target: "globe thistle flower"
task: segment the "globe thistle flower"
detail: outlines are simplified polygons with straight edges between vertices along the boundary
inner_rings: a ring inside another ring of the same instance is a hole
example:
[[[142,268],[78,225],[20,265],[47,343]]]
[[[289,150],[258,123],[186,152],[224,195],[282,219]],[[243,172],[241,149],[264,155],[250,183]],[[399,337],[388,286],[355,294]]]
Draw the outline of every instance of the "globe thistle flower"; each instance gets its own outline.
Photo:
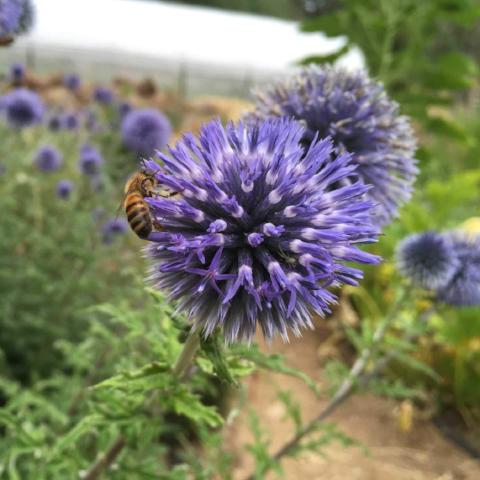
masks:
[[[194,326],[208,336],[218,328],[223,330],[226,341],[251,340],[258,323],[267,339],[278,333],[286,340],[290,329],[297,336],[303,328],[312,327],[311,312],[324,316],[336,298],[327,287],[357,283],[363,272],[344,262],[377,263],[379,258],[356,248],[359,243],[376,241],[378,229],[369,222],[373,203],[363,197],[369,188],[356,180],[336,189],[330,188],[346,178],[354,178],[357,167],[348,153],[334,155],[331,139],[313,140],[307,151],[300,142],[305,133],[304,128],[292,119],[272,119],[264,122],[222,126],[219,120],[203,125],[198,140],[191,134],[186,134],[168,154],[157,153],[164,166],[149,160],[144,161],[144,170],[153,173],[162,186],[182,195],[181,199],[157,197],[147,198],[153,219],[162,225],[162,231],[153,231],[149,237],[150,245],[147,250],[152,262],[150,279],[157,288],[165,289],[194,322]]]
[[[133,110],[124,117],[121,126],[122,137],[125,145],[139,155],[146,156],[152,156],[157,149],[160,150],[164,148],[172,132],[171,124],[166,116],[154,109],[141,109],[137,110]]]
[[[79,168],[82,173],[88,176],[92,177],[98,175],[100,171],[101,166],[103,163],[103,157],[96,147],[86,144],[82,146],[80,151]]]
[[[446,286],[452,280],[459,268],[459,260],[450,238],[435,232],[431,231],[418,234],[411,235],[403,240],[399,245],[397,249],[397,261],[398,267],[401,273],[415,284],[423,288],[435,291]]]
[[[72,113],[68,113],[63,116],[63,120],[62,122],[65,128],[69,130],[76,130],[79,126],[79,121],[78,117],[75,113],[71,112]]]
[[[99,103],[103,104],[108,105],[112,103],[114,98],[114,95],[111,89],[104,87],[99,87],[95,89],[94,94],[94,99]]]
[[[25,66],[20,63],[16,63],[11,66],[10,73],[11,78],[13,82],[17,83],[21,82],[24,78],[25,74]]]
[[[18,88],[9,92],[2,97],[2,108],[10,126],[18,128],[23,128],[31,126],[41,122],[45,111],[43,102],[39,96],[33,91],[23,88]]]
[[[474,238],[458,233],[450,233],[445,235],[452,243],[453,249],[458,260],[458,266],[455,273],[448,283],[440,288],[437,293],[437,299],[453,306],[471,306],[480,305],[480,235]]]
[[[64,86],[68,89],[72,91],[77,91],[80,87],[81,83],[80,78],[77,74],[73,73],[69,73],[71,74],[66,74],[64,77]]]
[[[101,232],[102,230],[102,242],[105,244],[111,244],[115,239],[117,237],[124,234],[128,231],[129,227],[128,223],[123,219],[110,219],[102,225]]]
[[[50,173],[55,171],[59,169],[63,163],[63,155],[58,149],[51,145],[45,145],[39,148],[35,156],[34,162],[37,168],[42,171],[46,173]]]
[[[125,117],[128,113],[132,111],[132,107],[131,104],[125,101],[122,101],[118,106],[118,108],[119,114],[121,118]]]
[[[361,180],[373,186],[367,195],[378,205],[376,209],[376,223],[384,225],[390,222],[397,214],[398,208],[410,198],[413,184],[417,173],[415,154],[416,144],[412,130],[407,117],[399,115],[399,105],[388,98],[382,85],[374,81],[363,71],[351,72],[344,69],[328,66],[322,67],[312,66],[302,70],[298,76],[256,95],[256,110],[249,118],[266,118],[270,116],[289,116],[305,123],[304,144],[308,146],[317,134],[321,137],[331,136],[334,142],[336,154],[347,151],[353,154],[354,161],[358,166],[356,172]]]
[[[74,187],[74,183],[70,180],[64,179],[60,180],[57,184],[56,192],[58,197],[65,200],[69,199]]]
[[[22,12],[22,2],[19,0],[0,0],[0,38],[7,38],[12,36],[16,32],[19,27],[19,23]]]

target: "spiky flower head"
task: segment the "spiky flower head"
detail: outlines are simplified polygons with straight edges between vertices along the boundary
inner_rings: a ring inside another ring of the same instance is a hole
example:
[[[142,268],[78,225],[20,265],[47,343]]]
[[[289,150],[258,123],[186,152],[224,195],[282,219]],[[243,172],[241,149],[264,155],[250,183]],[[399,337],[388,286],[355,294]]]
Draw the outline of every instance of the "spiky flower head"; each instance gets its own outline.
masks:
[[[57,184],[56,193],[57,191],[57,196],[62,199],[67,200],[70,196],[73,190],[74,186],[73,182],[71,180],[65,179],[61,179]]]
[[[365,184],[373,185],[368,195],[378,205],[375,212],[377,224],[384,225],[388,223],[396,216],[398,208],[410,198],[413,184],[417,173],[415,157],[416,143],[408,118],[399,114],[399,105],[388,97],[382,85],[370,79],[364,71],[351,72],[345,69],[329,66],[311,66],[302,70],[298,76],[276,85],[263,92],[258,92],[256,98],[256,110],[249,118],[266,118],[272,116],[288,116],[302,121],[306,126],[303,141],[307,147],[317,134],[321,137],[332,136],[336,155],[347,151],[353,154],[353,160],[358,166],[356,172]]]
[[[35,156],[34,162],[37,168],[42,171],[46,173],[50,173],[56,171],[62,166],[63,162],[63,155],[57,148],[52,145],[47,144],[39,148]]]
[[[129,102],[125,101],[122,101],[118,106],[118,110],[119,114],[122,119],[129,113],[131,112],[133,107],[132,106]]]
[[[100,172],[101,167],[103,163],[103,158],[101,154],[97,148],[88,144],[82,146],[80,151],[79,166],[80,171],[84,174],[92,177],[98,175]]]
[[[324,316],[336,298],[327,288],[347,283],[355,285],[363,273],[344,262],[377,263],[379,258],[357,249],[357,243],[376,241],[377,229],[370,222],[372,203],[363,197],[368,188],[357,180],[337,189],[330,188],[345,178],[353,178],[357,167],[346,152],[331,159],[333,145],[329,139],[313,140],[307,151],[299,142],[305,133],[303,126],[291,119],[272,119],[264,122],[229,124],[225,129],[217,119],[203,126],[198,139],[189,133],[167,154],[157,153],[164,166],[151,161],[144,161],[146,171],[152,172],[163,187],[181,194],[181,199],[154,197],[147,199],[154,220],[162,226],[162,231],[151,233],[148,251],[152,261],[151,280],[157,288],[165,289],[194,322],[206,337],[219,328],[228,342],[252,339],[258,323],[268,339],[278,332],[285,340],[290,329],[297,336],[304,327],[312,327],[311,312]]]
[[[454,252],[458,260],[458,266],[455,273],[446,285],[439,289],[437,293],[437,298],[445,303],[456,306],[471,306],[480,305],[480,236],[472,237],[457,232],[444,234],[452,243]]]
[[[31,126],[41,122],[44,114],[45,108],[43,102],[39,96],[39,95],[32,91],[24,88],[19,88],[11,91],[4,95],[1,100],[2,105],[2,109],[10,126],[17,128],[23,128]]]
[[[156,109],[149,108],[133,110],[124,116],[121,126],[122,137],[125,145],[139,155],[147,157],[152,156],[157,149],[160,150],[165,147],[172,132],[171,125],[167,117]]]
[[[398,245],[397,252],[397,261],[398,267],[401,273],[415,284],[423,288],[434,291],[445,286],[451,281],[459,267],[459,261],[455,252],[451,239],[442,234],[431,231],[412,235],[406,238]]]
[[[74,112],[69,112],[64,115],[62,120],[64,120],[62,122],[64,126],[67,130],[75,130],[79,127],[80,123],[80,121],[78,116],[79,115]]]
[[[112,103],[114,98],[114,94],[112,90],[106,87],[99,87],[95,89],[94,94],[94,99],[99,103],[103,104],[108,105]]]

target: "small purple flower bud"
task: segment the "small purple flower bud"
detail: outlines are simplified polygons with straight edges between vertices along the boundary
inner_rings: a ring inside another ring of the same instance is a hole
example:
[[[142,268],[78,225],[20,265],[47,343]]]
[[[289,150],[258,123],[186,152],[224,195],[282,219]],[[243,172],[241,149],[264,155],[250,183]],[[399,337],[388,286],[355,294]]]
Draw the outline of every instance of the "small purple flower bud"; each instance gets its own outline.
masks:
[[[25,128],[40,123],[43,117],[45,109],[43,102],[39,96],[33,91],[23,88],[19,88],[9,92],[3,96],[0,100],[2,104],[2,109],[10,126],[17,128]]]
[[[139,155],[144,156],[153,156],[156,150],[161,150],[165,147],[172,132],[172,129],[168,118],[160,112],[154,109],[141,109],[133,110],[124,116],[122,123],[121,128],[123,141],[125,145]]]
[[[23,80],[25,73],[25,66],[20,63],[16,63],[11,66],[11,70],[10,71],[11,77],[14,82],[20,82]]]
[[[58,182],[56,192],[57,190],[57,196],[62,199],[67,200],[70,196],[73,190],[74,186],[73,182],[69,180],[63,179]]]
[[[59,169],[63,163],[63,155],[58,149],[51,145],[45,145],[39,148],[35,156],[34,162],[38,169],[46,173],[50,173],[55,171]]]
[[[64,84],[66,88],[72,91],[77,91],[80,87],[81,83],[80,78],[77,74],[73,73],[69,73],[71,74],[66,74],[64,77]]]
[[[123,219],[111,219],[104,223],[101,229],[102,235],[102,242],[105,244],[110,244],[114,241],[116,237],[124,234],[128,231],[129,227],[127,222]]]
[[[96,147],[86,144],[82,146],[80,151],[79,168],[82,173],[88,176],[94,177],[100,173],[100,169],[103,163],[103,157]]]
[[[101,104],[108,105],[112,103],[114,98],[114,94],[112,90],[108,88],[104,87],[99,87],[95,89],[94,94],[94,100]]]

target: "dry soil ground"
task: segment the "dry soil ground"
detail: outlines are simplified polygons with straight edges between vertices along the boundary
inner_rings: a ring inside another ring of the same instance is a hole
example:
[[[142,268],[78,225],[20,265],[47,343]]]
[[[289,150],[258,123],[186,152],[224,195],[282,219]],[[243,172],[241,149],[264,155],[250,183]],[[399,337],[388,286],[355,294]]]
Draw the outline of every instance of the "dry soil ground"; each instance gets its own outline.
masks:
[[[443,437],[428,420],[416,420],[408,433],[401,432],[394,413],[398,405],[396,401],[367,393],[354,396],[337,410],[331,419],[344,432],[368,447],[369,455],[357,447],[346,448],[337,444],[328,446],[325,457],[309,453],[298,459],[286,459],[283,463],[286,480],[480,480],[480,464]],[[291,391],[300,402],[305,419],[313,418],[326,402],[326,398],[319,399],[299,380],[284,375],[259,372],[250,377],[247,383],[247,402],[259,415],[263,426],[270,435],[272,451],[276,450],[293,432],[292,422],[285,418],[285,407],[277,398],[277,388]],[[307,333],[300,339],[292,339],[290,345],[278,340],[268,347],[259,339],[263,349],[284,354],[290,365],[302,370],[320,383],[325,383],[322,373],[322,361],[317,352],[328,334],[323,327]],[[246,417],[242,413],[228,430],[227,443],[236,456],[235,479],[242,480],[252,471],[252,460],[242,447],[252,439]],[[268,479],[276,479],[276,474],[269,474]]]

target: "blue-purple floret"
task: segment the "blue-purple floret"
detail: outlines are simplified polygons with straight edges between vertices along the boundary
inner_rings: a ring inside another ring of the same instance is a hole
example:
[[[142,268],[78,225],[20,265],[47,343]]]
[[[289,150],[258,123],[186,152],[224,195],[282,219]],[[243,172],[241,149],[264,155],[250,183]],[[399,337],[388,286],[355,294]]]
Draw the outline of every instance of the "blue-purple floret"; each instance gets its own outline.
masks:
[[[167,117],[156,109],[149,108],[143,109],[133,110],[126,114],[121,125],[122,138],[125,145],[139,155],[147,157],[154,155],[155,151],[163,149],[166,145],[172,132],[172,127]]]
[[[329,136],[333,139],[336,155],[348,151],[354,155],[353,160],[358,166],[356,172],[365,184],[373,185],[368,195],[378,205],[376,209],[376,223],[383,225],[390,223],[397,215],[398,208],[410,198],[413,184],[417,174],[415,155],[416,143],[408,118],[399,114],[399,108],[397,103],[389,99],[382,85],[374,81],[363,71],[350,71],[340,68],[328,66],[312,66],[302,70],[298,76],[276,85],[263,92],[258,92],[256,98],[256,110],[249,118],[267,118],[271,116],[288,116],[304,122],[306,129],[302,141],[308,146],[317,133],[320,138]]]
[[[29,89],[21,88],[17,88],[4,95],[1,99],[2,109],[10,126],[17,128],[25,128],[39,123],[42,121],[45,110],[44,104],[39,95]]]
[[[168,154],[158,154],[163,166],[151,160],[144,162],[144,169],[153,173],[164,188],[181,194],[181,199],[157,197],[147,198],[154,219],[162,225],[162,231],[154,231],[149,238],[148,252],[152,262],[150,279],[157,288],[165,289],[173,300],[179,300],[179,308],[187,313],[196,327],[207,337],[217,329],[222,329],[226,341],[251,340],[258,323],[267,339],[278,333],[287,340],[289,330],[298,336],[303,328],[312,328],[312,311],[322,316],[330,312],[330,306],[337,298],[327,288],[344,284],[356,285],[363,272],[344,262],[377,263],[379,258],[359,249],[357,244],[377,241],[378,228],[371,223],[372,202],[364,197],[369,188],[355,179],[356,166],[348,153],[334,155],[331,139],[313,140],[306,151],[300,142],[306,131],[300,124],[290,119],[273,119],[262,122],[222,126],[219,120],[203,125],[198,138],[187,133]],[[337,189],[330,188],[347,177],[353,180]]]
[[[41,171],[45,173],[50,173],[58,170],[62,166],[63,162],[63,155],[57,148],[52,145],[47,144],[39,148],[35,156],[34,162],[37,168]]]
[[[79,168],[82,173],[88,176],[95,176],[99,174],[101,167],[103,163],[103,158],[101,154],[97,148],[88,144],[86,144],[81,147],[80,151]]]

